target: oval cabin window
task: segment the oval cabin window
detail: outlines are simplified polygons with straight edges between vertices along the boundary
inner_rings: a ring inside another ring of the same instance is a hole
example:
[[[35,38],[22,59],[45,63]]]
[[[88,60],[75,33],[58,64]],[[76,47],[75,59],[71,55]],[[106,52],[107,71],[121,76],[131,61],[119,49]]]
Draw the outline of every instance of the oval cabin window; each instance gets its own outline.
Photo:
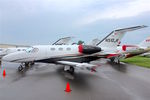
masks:
[[[54,49],[56,48],[51,48],[52,51],[56,50]]]
[[[62,48],[58,48],[59,51],[62,51],[64,49]]]
[[[68,51],[70,51],[72,49],[68,47],[68,48],[65,49]]]

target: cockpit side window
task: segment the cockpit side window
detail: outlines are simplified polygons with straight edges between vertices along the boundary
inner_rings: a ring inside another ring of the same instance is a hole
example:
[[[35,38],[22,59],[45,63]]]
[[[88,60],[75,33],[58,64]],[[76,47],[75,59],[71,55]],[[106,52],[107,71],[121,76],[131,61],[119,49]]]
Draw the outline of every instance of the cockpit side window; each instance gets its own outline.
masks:
[[[28,53],[30,53],[33,48],[27,48],[26,51]]]

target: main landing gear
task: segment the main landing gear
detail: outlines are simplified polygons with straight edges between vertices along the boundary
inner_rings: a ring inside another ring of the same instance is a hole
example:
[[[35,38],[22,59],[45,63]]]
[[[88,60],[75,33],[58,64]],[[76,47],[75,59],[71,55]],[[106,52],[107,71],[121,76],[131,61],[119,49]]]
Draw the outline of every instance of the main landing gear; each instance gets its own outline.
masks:
[[[70,73],[70,74],[74,74],[74,67],[72,66],[65,66],[64,69],[66,71]]]
[[[74,67],[70,66],[70,68],[69,72],[72,74],[74,74]]]
[[[119,57],[114,57],[110,59],[112,63],[113,62],[117,64],[120,64],[120,60]]]

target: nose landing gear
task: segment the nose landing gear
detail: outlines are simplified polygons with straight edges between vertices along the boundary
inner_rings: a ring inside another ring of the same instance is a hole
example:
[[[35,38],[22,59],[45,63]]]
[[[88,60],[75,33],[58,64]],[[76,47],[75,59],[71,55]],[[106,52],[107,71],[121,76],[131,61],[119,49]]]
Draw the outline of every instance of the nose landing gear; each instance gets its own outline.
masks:
[[[22,64],[18,67],[18,72],[19,72],[23,71],[24,68]]]
[[[29,67],[33,64],[31,64],[28,62],[24,63],[20,63],[22,64],[18,67],[18,71],[20,72],[23,71],[27,71],[25,70],[29,69]]]

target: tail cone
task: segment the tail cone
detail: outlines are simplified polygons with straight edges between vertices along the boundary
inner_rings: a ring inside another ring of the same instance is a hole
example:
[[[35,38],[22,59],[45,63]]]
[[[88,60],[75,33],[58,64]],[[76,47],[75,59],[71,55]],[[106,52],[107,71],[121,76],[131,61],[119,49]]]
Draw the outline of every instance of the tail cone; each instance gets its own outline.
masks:
[[[67,82],[65,91],[67,92],[71,92],[72,90],[71,91],[69,82]]]

